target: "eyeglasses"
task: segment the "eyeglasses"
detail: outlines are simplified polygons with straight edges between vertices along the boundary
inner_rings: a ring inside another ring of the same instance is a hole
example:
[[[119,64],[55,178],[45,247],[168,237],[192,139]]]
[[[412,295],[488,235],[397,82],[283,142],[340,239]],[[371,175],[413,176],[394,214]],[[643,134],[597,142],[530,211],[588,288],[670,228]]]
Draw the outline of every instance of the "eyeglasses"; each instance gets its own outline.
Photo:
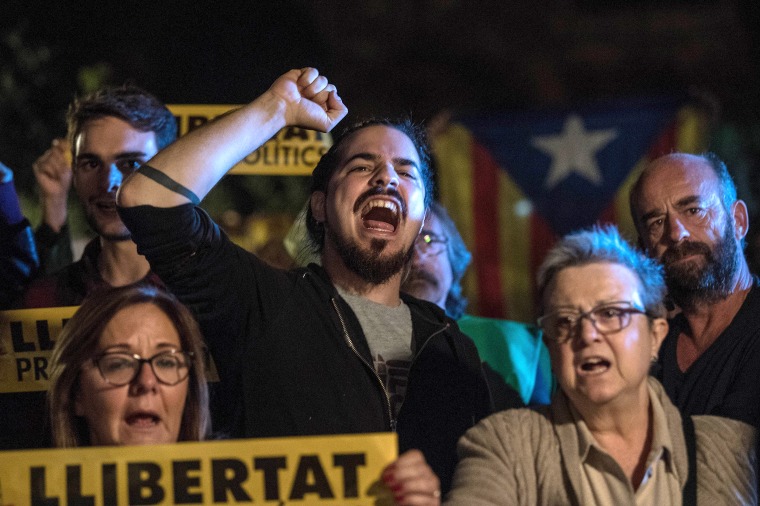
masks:
[[[648,314],[628,301],[616,301],[602,304],[586,312],[582,312],[567,310],[561,310],[539,317],[537,323],[547,337],[560,344],[564,343],[571,339],[573,332],[581,322],[583,318],[588,318],[599,333],[604,334],[609,334],[617,332],[627,327],[630,323],[632,314]]]
[[[433,233],[420,233],[415,240],[415,247],[421,255],[438,255],[444,251],[447,243],[448,239]]]
[[[131,383],[138,375],[145,363],[149,364],[154,374],[159,382],[166,385],[176,385],[188,377],[192,361],[193,353],[182,351],[172,350],[159,353],[149,358],[143,358],[139,355],[119,352],[104,353],[93,359],[101,375],[106,382],[115,386],[122,386]]]

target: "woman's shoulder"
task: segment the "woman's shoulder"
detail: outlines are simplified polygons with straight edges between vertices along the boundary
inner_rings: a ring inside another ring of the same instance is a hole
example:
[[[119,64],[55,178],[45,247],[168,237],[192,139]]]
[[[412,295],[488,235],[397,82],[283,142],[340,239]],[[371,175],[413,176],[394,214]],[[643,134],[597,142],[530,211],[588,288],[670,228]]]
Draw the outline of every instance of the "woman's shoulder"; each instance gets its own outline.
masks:
[[[740,449],[753,449],[756,435],[756,430],[750,425],[744,422],[719,416],[705,415],[694,415],[693,419],[698,446],[724,446],[729,445],[730,449],[725,451]]]
[[[693,416],[696,444],[698,493],[700,502],[717,504],[723,501],[738,501],[742,504],[755,504],[757,499],[756,432],[753,427],[743,422],[716,416],[701,415]]]
[[[503,444],[513,446],[534,446],[541,443],[546,443],[553,439],[552,434],[554,430],[549,405],[535,408],[529,408],[509,409],[492,414],[470,429],[467,434],[473,437],[500,440]]]

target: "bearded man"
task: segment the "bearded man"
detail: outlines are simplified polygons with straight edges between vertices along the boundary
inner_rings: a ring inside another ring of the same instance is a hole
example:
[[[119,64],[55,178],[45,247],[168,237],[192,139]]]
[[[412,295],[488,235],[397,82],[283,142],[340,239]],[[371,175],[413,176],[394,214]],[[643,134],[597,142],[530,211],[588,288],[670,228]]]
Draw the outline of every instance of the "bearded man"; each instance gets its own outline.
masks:
[[[695,155],[675,153],[656,159],[644,170],[632,189],[630,197],[631,210],[641,243],[649,255],[660,260],[664,269],[669,297],[678,312],[670,321],[670,331],[661,348],[657,366],[652,369],[682,413],[690,415],[710,414],[736,419],[758,426],[760,415],[760,294],[757,278],[750,273],[743,251],[743,241],[748,229],[747,205],[737,198],[736,188],[724,163],[713,154]]]
[[[334,87],[312,67],[286,73],[255,101],[186,135],[161,152],[126,181],[119,192],[120,213],[140,251],[174,294],[190,307],[198,319],[219,372],[221,387],[212,403],[215,419],[235,437],[262,437],[396,431],[402,455],[383,477],[400,500],[407,492],[422,503],[435,503],[448,487],[456,460],[455,447],[459,435],[490,411],[491,402],[475,346],[437,306],[399,293],[402,276],[432,197],[432,180],[427,152],[417,130],[409,124],[377,120],[356,125],[340,136],[314,169],[307,226],[323,265],[288,271],[276,269],[230,242],[214,222],[195,205],[235,163],[289,124],[328,132],[348,112]],[[423,455],[442,482],[425,473]]]

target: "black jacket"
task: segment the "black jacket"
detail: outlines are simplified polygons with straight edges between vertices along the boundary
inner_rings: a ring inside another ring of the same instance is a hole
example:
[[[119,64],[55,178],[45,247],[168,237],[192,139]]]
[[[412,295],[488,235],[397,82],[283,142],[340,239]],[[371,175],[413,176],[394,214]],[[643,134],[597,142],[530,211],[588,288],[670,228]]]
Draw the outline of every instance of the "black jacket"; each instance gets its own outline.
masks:
[[[332,285],[324,270],[315,265],[292,271],[276,270],[246,251],[232,244],[205,212],[188,205],[165,209],[145,206],[119,210],[141,252],[161,279],[196,314],[219,373],[220,383],[213,388],[214,420],[235,437],[252,437],[361,433],[397,430],[400,452],[418,447],[441,480],[444,492],[448,488],[456,459],[455,447],[459,436],[491,411],[491,402],[475,346],[437,306],[402,294],[412,316],[414,357],[409,375],[405,399],[396,422],[392,417],[387,394],[372,365],[369,348],[357,318]]]

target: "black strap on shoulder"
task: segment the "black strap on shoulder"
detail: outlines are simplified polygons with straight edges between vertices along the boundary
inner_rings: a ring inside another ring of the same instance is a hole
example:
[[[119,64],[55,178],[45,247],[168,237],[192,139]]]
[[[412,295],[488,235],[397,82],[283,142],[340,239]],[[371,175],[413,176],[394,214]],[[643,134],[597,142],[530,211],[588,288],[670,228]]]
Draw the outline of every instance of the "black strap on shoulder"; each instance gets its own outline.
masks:
[[[175,181],[164,173],[146,164],[144,164],[136,171],[168,189],[187,198],[195,205],[199,205],[200,200],[196,194],[189,189]]]
[[[683,491],[683,499],[682,504],[685,506],[693,506],[697,504],[697,470],[696,447],[695,432],[694,423],[692,417],[687,415],[682,415],[683,432],[687,448],[688,468],[688,476]]]

